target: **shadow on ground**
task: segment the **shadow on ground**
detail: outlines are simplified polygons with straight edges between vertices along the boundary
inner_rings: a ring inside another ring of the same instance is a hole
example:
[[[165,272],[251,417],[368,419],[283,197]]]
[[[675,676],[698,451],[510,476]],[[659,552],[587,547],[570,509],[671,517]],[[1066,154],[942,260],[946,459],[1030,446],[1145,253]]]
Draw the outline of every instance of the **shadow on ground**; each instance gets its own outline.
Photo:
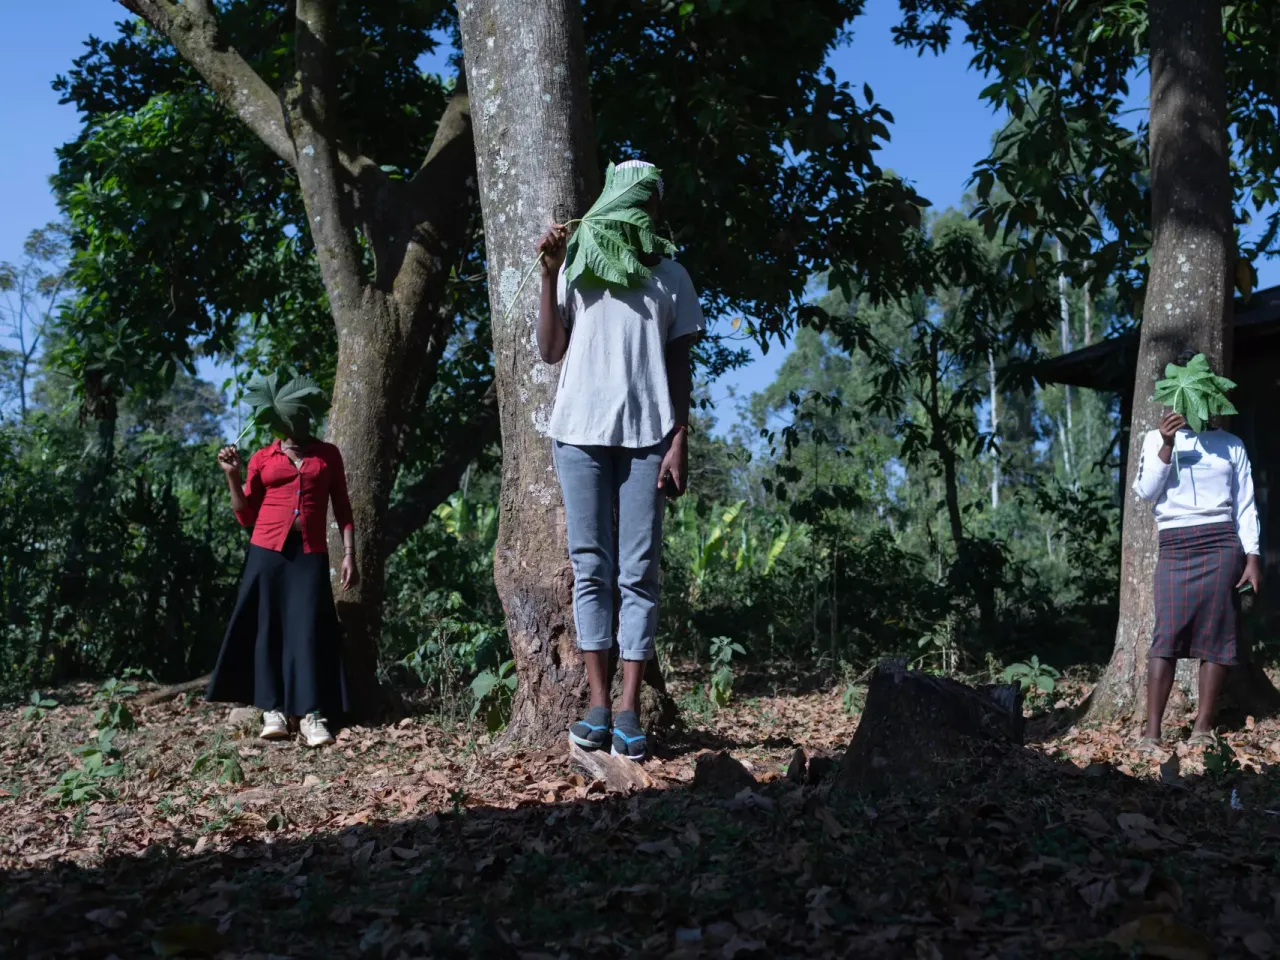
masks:
[[[1270,956],[1280,903],[1275,887],[1280,828],[1280,786],[1273,771],[1249,776],[1233,771],[1180,783],[1136,779],[1102,767],[1082,770],[1030,750],[1014,749],[1002,758],[956,756],[943,770],[944,787],[927,795],[870,799],[837,795],[828,784],[803,788],[780,779],[728,798],[682,786],[630,796],[602,796],[500,809],[473,806],[400,821],[358,823],[301,837],[260,817],[229,821],[218,834],[82,867],[58,861],[0,874],[0,953],[28,958],[177,956],[272,957],[757,957],[828,956],[957,958],[1139,955],[1133,937],[1145,938],[1152,956]]]

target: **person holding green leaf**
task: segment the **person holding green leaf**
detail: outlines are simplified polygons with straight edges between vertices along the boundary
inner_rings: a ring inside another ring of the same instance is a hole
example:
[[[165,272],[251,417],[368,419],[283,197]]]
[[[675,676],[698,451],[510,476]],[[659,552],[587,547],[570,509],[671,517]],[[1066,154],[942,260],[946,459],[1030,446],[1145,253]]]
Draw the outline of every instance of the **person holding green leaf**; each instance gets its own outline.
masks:
[[[340,646],[340,630],[331,589],[326,524],[330,503],[345,543],[340,582],[344,590],[358,583],[352,515],[342,457],[337,447],[312,437],[312,423],[327,410],[327,399],[314,381],[300,376],[281,388],[275,376],[254,378],[246,396],[255,408],[254,422],[269,427],[279,439],[258,451],[249,459],[247,477],[242,480],[240,454],[235,444],[221,448],[216,458],[227,479],[233,511],[242,526],[253,528],[239,593],[206,696],[212,702],[252,703],[264,711],[262,739],[286,739],[295,720],[304,744],[316,748],[334,742],[328,724],[349,710]]]
[[[610,166],[601,195],[570,238],[568,225],[553,225],[536,245],[543,271],[537,338],[541,358],[550,365],[564,361],[549,430],[564,501],[570,561],[574,572],[574,614],[578,645],[584,654],[590,689],[590,711],[568,732],[573,742],[590,751],[610,747],[615,755],[641,761],[648,753],[647,737],[638,720],[637,705],[646,662],[655,655],[664,495],[674,499],[685,492],[688,463],[687,441],[692,383],[690,348],[705,328],[700,302],[686,269],[663,254],[674,248],[654,232],[664,185],[655,166],[639,160]],[[620,598],[616,637],[624,670],[618,713],[613,713],[608,685],[609,656],[614,642],[615,590]]]
[[[1240,592],[1260,589],[1260,529],[1249,458],[1241,440],[1218,426],[1217,418],[1236,412],[1225,395],[1235,384],[1211,372],[1204,355],[1187,352],[1167,367],[1166,378],[1156,385],[1156,399],[1172,407],[1157,427],[1145,436],[1133,489],[1141,499],[1151,502],[1159,534],[1159,553],[1155,576],[1155,627],[1149,651],[1147,688],[1148,711],[1143,743],[1148,746],[1159,745],[1162,719],[1175,676],[1177,659],[1200,659],[1197,716],[1189,743],[1199,745],[1213,742],[1215,707],[1229,668],[1240,661]]]

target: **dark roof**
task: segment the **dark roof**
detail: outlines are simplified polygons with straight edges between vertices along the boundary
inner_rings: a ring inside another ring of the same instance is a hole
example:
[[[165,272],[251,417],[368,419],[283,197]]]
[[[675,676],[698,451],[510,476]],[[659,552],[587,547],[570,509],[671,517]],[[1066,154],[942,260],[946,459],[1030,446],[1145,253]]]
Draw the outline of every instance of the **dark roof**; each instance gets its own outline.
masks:
[[[1037,364],[1035,376],[1042,383],[1058,383],[1100,390],[1121,391],[1131,387],[1136,368],[1139,333],[1136,329],[1120,336],[1103,340],[1081,349]],[[1235,308],[1236,349],[1262,337],[1270,339],[1280,331],[1280,285],[1255,292],[1247,305],[1237,298]]]

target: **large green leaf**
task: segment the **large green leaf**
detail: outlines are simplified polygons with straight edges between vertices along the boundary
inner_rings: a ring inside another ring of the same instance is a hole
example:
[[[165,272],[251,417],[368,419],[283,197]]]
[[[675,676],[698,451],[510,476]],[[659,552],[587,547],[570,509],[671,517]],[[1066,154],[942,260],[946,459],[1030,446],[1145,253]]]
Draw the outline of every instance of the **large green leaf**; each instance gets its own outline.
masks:
[[[652,274],[640,259],[640,254],[673,253],[675,245],[657,234],[645,206],[660,178],[657,167],[633,167],[619,168],[610,163],[606,173],[604,188],[596,202],[578,223],[577,228],[569,241],[566,256],[566,282],[571,284],[582,278],[591,283],[631,287],[649,278]]]
[[[1236,415],[1237,411],[1225,394],[1237,385],[1228,379],[1216,375],[1209,366],[1205,354],[1197,354],[1185,367],[1172,363],[1166,365],[1165,379],[1156,382],[1154,398],[1184,417],[1191,429],[1198,433],[1204,430],[1211,415]]]
[[[279,377],[274,374],[266,377],[259,374],[252,378],[246,390],[245,400],[254,410],[252,422],[266,426],[277,436],[305,436],[328,409],[328,397],[319,385],[310,377],[303,375],[297,376],[283,386],[279,386]]]

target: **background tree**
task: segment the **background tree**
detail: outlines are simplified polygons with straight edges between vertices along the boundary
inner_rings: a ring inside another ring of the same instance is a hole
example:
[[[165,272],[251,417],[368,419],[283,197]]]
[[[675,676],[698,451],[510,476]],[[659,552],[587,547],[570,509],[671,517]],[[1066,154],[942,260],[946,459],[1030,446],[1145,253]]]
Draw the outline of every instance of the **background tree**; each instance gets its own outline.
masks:
[[[0,263],[0,329],[11,345],[0,354],[0,361],[5,367],[0,382],[7,386],[12,396],[0,389],[0,414],[12,403],[22,421],[27,419],[32,368],[39,356],[45,333],[67,293],[67,232],[64,224],[52,223],[31,232],[23,244],[24,259],[20,264]]]

